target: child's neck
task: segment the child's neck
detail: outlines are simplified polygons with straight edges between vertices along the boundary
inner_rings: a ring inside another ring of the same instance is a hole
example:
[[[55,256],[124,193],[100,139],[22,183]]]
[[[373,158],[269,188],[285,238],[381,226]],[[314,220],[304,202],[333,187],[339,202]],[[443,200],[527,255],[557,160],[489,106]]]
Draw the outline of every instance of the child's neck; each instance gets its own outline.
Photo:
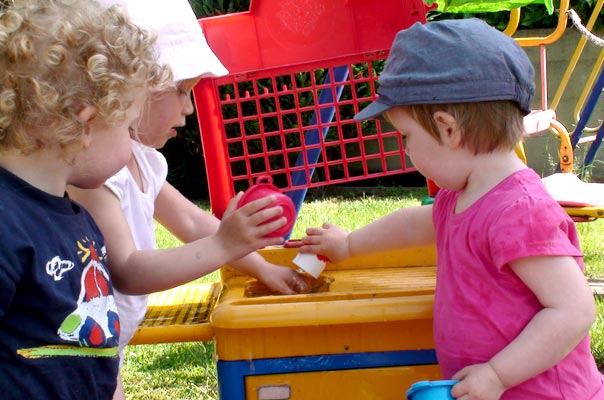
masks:
[[[139,188],[139,189],[142,193],[145,190],[140,170],[139,166],[133,153],[127,164],[127,167],[131,175]]]
[[[27,182],[34,187],[52,195],[62,197],[65,193],[70,170],[70,166],[59,156],[57,152],[48,149],[25,155],[15,150],[10,150],[3,152],[0,158],[0,166],[4,168],[21,179]]]
[[[514,152],[493,152],[493,153],[477,155],[472,168],[467,176],[466,185],[462,191],[457,201],[456,212],[461,212],[465,210],[505,179],[519,170],[527,168]]]

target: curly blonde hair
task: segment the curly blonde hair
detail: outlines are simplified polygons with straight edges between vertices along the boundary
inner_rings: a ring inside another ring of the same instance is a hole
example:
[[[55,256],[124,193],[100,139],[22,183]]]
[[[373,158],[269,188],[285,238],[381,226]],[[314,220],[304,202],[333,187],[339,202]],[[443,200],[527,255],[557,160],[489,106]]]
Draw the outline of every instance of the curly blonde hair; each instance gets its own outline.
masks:
[[[170,84],[172,80],[169,69],[158,64],[155,48],[156,35],[133,24],[120,7],[105,7],[93,0],[14,0],[0,9],[0,151],[16,149],[27,155],[51,144],[59,143],[64,153],[81,148],[80,139],[84,127],[77,114],[87,105],[96,108],[96,119],[110,126],[122,123],[134,99],[128,94],[137,87],[159,87]]]

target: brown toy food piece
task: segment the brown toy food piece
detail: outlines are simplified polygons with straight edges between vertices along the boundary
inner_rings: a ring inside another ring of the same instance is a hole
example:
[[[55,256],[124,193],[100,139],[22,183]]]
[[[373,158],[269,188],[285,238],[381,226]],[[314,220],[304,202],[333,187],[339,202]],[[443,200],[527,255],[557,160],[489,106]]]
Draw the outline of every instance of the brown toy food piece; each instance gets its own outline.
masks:
[[[305,281],[309,289],[306,293],[321,293],[329,291],[330,284],[334,281],[334,277],[327,275],[320,275],[317,279],[307,274],[299,274],[299,277]],[[255,297],[275,295],[282,295],[281,293],[273,291],[270,289],[263,283],[257,280],[253,280],[246,285],[244,293],[246,297]]]

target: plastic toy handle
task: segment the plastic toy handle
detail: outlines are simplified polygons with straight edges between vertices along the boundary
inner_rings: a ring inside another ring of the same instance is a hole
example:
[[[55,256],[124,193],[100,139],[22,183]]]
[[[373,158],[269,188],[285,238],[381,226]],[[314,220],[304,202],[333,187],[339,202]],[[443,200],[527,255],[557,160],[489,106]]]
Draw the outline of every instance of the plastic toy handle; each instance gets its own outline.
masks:
[[[273,180],[272,179],[269,175],[260,175],[256,180],[256,184],[265,183],[272,184]]]

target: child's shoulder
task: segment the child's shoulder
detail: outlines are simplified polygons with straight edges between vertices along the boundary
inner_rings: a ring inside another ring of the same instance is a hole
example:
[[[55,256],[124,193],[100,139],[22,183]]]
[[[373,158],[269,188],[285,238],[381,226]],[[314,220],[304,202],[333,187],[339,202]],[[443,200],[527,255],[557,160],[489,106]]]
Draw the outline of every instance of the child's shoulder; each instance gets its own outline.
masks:
[[[486,195],[493,204],[494,207],[506,207],[516,204],[521,204],[528,208],[532,208],[538,204],[556,204],[556,203],[546,189],[539,175],[533,169],[527,168],[513,173],[503,180]]]
[[[2,192],[2,196],[0,196],[0,210],[3,217],[10,217],[13,213],[8,212],[12,207],[19,208],[20,205],[24,206],[28,203],[30,198],[35,197],[36,193],[38,190],[25,181],[5,169],[0,167],[0,191]]]
[[[509,217],[510,214],[521,215],[550,213],[558,219],[567,216],[559,205],[548,192],[538,174],[529,167],[515,172],[505,178],[472,204],[470,208],[477,212],[486,213],[496,219]],[[462,191],[440,190],[437,196],[440,209],[451,209],[455,207],[458,198]]]

